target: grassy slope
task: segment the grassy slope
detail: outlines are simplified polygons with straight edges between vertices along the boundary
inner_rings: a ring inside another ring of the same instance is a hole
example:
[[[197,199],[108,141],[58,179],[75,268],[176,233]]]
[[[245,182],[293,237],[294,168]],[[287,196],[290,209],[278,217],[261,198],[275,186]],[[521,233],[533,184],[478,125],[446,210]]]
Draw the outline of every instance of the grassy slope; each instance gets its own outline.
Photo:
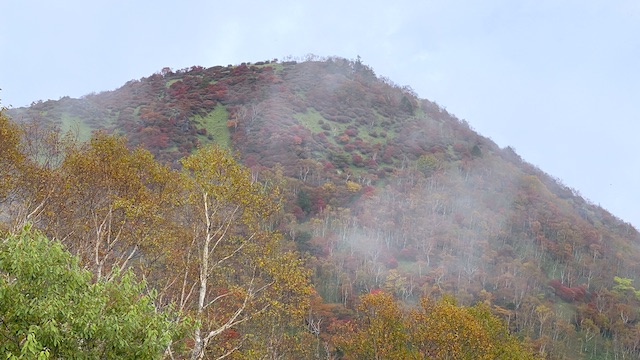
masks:
[[[435,126],[435,133],[449,137],[440,156],[450,174],[443,173],[428,184],[435,184],[434,189],[428,188],[431,200],[438,198],[437,204],[448,203],[447,207],[440,206],[440,210],[426,213],[437,221],[438,232],[436,240],[441,242],[463,238],[462,234],[474,231],[488,239],[496,235],[490,231],[481,231],[482,227],[470,221],[471,216],[465,217],[466,204],[482,204],[478,197],[465,194],[465,189],[471,189],[475,195],[478,191],[496,199],[493,209],[471,208],[476,211],[489,214],[484,217],[472,216],[481,219],[480,224],[491,224],[495,227],[500,227],[500,211],[494,209],[511,209],[514,200],[507,196],[511,192],[516,195],[520,188],[510,187],[509,176],[523,176],[516,166],[499,158],[508,156],[498,151],[495,159],[488,156],[488,145],[482,145],[484,159],[471,157],[462,162],[460,152],[454,149],[455,144],[470,147],[481,140],[474,136],[461,137],[451,129],[451,119],[438,119],[440,127]],[[367,124],[359,123],[353,117],[350,123],[341,123],[328,120],[315,108],[313,103],[306,103],[307,110],[293,115],[297,122],[314,134],[325,133],[334,153],[343,153],[350,157],[354,154],[362,154],[358,149],[346,153],[343,143],[339,143],[338,138],[349,126],[358,129],[358,136],[350,138],[349,143],[359,139],[368,144],[386,144],[395,138],[402,142],[404,121],[386,117],[374,109],[375,121]],[[576,317],[576,305],[562,301],[553,296],[553,291],[544,287],[545,280],[559,278],[559,272],[576,263],[568,260],[563,268],[558,267],[558,260],[550,255],[529,259],[540,267],[541,286],[531,291],[529,298],[552,309],[556,317],[570,323]],[[230,135],[226,123],[229,115],[225,106],[219,103],[213,111],[204,116],[198,116],[191,119],[197,129],[206,128],[206,135],[198,135],[201,144],[214,143],[230,148]],[[604,234],[606,244],[621,254],[634,254],[633,243],[623,241],[626,237],[620,238],[604,228],[612,225],[604,224],[597,209],[586,206],[583,210],[592,227]],[[59,119],[62,129],[76,133],[80,139],[88,139],[93,128],[87,120],[63,112]],[[397,270],[406,277],[419,278],[434,267],[426,268],[415,261],[398,259]],[[527,233],[510,233],[508,226],[504,234],[524,240],[514,241],[513,247],[516,253],[522,248],[522,256],[533,247],[521,245],[527,241],[532,242]],[[557,200],[554,194],[546,193],[544,198],[555,200],[549,202],[562,210],[557,213],[571,214],[574,210],[569,202]],[[483,178],[495,179],[502,184],[502,191],[491,190],[490,181],[486,185],[481,182]],[[328,152],[322,153],[320,147],[313,150],[313,158],[317,160],[328,157]],[[580,217],[567,218],[567,224],[575,224],[572,230],[589,225],[577,223]],[[417,106],[413,117],[419,119],[428,116],[421,108]],[[278,74],[284,69],[283,64],[266,64],[259,67],[273,67]],[[357,168],[350,164],[348,168],[353,174],[365,173],[366,169]],[[446,245],[458,252],[465,252],[459,245]],[[138,116],[141,108],[133,102],[134,116]],[[439,264],[437,248],[432,258],[433,264]],[[381,167],[395,168],[395,163],[380,163]],[[295,95],[306,98],[304,91],[293,91]],[[507,174],[501,177],[494,177],[502,168]],[[390,255],[398,255],[400,248],[390,250]],[[579,284],[582,279],[579,271],[575,283]],[[179,79],[173,79],[166,82],[167,87]],[[581,254],[585,251],[576,246],[576,253]],[[165,151],[176,151],[178,147],[174,146]],[[557,229],[553,228],[548,233],[551,237]],[[492,169],[486,169],[490,164],[498,164]],[[454,273],[450,284],[456,284]],[[542,217],[532,212],[531,218]],[[135,99],[131,95],[122,97],[126,99]],[[454,215],[459,215],[459,221],[454,221]],[[501,305],[511,299],[501,299]],[[558,239],[552,237],[550,241],[557,243]],[[587,253],[582,258],[588,259],[591,254]],[[454,177],[460,173],[468,176]],[[457,196],[466,201],[456,201]],[[502,250],[502,246],[497,246],[495,250]],[[614,274],[602,271],[610,277]],[[598,282],[606,285],[606,279]],[[211,80],[212,85],[219,80]],[[503,258],[510,259],[507,253]],[[155,100],[150,97],[144,101]],[[457,209],[458,214],[451,214]],[[406,121],[412,118],[401,118]],[[46,116],[46,111],[40,114]],[[477,199],[472,202],[468,199]]]
[[[63,133],[71,132],[73,134],[81,141],[85,141],[90,139],[92,133],[95,129],[91,127],[81,118],[64,113],[60,118],[61,123],[60,126]]]
[[[197,135],[202,144],[213,143],[217,144],[222,147],[229,149],[230,147],[230,133],[228,127],[227,129],[228,112],[225,106],[221,104],[218,104],[213,111],[208,114],[205,117],[197,116],[192,120],[202,128],[206,129],[207,135]]]

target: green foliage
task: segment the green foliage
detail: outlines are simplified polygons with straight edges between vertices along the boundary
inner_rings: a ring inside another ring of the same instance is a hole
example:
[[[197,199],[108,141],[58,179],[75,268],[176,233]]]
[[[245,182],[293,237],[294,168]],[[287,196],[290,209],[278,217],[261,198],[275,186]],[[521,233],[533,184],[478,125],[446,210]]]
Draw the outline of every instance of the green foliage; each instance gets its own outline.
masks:
[[[622,278],[614,275],[614,282],[617,284],[613,288],[614,291],[622,295],[623,295],[629,292],[635,295],[640,300],[640,290],[636,290],[632,285],[633,279],[627,278]]]
[[[20,234],[6,236],[0,246],[0,319],[3,325],[0,329],[0,350],[7,358],[38,358],[93,359],[120,358],[154,359],[160,357],[169,344],[183,334],[186,323],[174,323],[175,314],[171,311],[160,311],[154,305],[154,292],[146,294],[146,284],[137,282],[132,272],[118,273],[110,280],[91,283],[91,273],[79,267],[77,258],[65,251],[59,242],[49,240],[43,235],[27,226]]]
[[[434,156],[430,154],[426,154],[421,156],[416,162],[416,166],[418,170],[424,174],[424,175],[429,176],[436,172],[442,166],[439,162]]]
[[[471,155],[475,157],[480,157],[482,156],[482,152],[479,146],[477,144],[475,145],[474,145],[471,151]]]
[[[400,105],[403,110],[412,115],[414,115],[414,105],[413,105],[411,100],[406,96],[403,96],[401,100],[401,104]]]
[[[168,88],[174,83],[178,81],[180,81],[180,79],[171,79],[166,82],[165,87]]]
[[[348,168],[350,159],[349,160],[349,156],[346,153],[342,152],[334,152],[330,153],[329,158],[336,167],[342,169]]]
[[[311,209],[311,201],[308,194],[304,191],[302,190],[298,192],[297,203],[300,208],[306,213],[308,213]]]
[[[539,354],[552,358],[621,358],[636,355],[639,293],[632,285],[640,272],[640,253],[634,244],[639,232],[519,157],[511,148],[502,149],[433,102],[419,99],[409,90],[364,72],[346,58],[312,61],[186,69],[133,81],[114,91],[78,99],[38,102],[28,109],[9,110],[18,118],[59,125],[69,120],[127,135],[128,141],[96,143],[79,148],[56,169],[48,167],[53,177],[41,176],[32,151],[25,150],[24,129],[0,121],[0,228],[19,228],[27,218],[52,237],[64,239],[69,251],[81,257],[82,266],[108,270],[115,264],[130,266],[149,280],[149,286],[160,290],[163,299],[195,314],[200,280],[205,279],[201,334],[214,333],[206,356],[220,355],[242,345],[231,357],[259,358],[277,350],[304,347],[305,338],[300,335],[301,290],[291,297],[284,289],[306,287],[305,278],[289,276],[280,253],[294,248],[313,249],[307,263],[314,271],[316,285],[325,302],[340,303],[340,310],[322,314],[322,331],[349,318],[358,294],[382,287],[413,304],[423,295],[455,294],[460,304],[468,305],[481,300],[504,319],[519,337],[532,339]],[[178,160],[212,140],[235,151],[252,171],[213,173],[227,165],[201,152],[188,173],[155,168],[152,159],[180,168]],[[243,193],[232,188],[247,188],[249,204],[256,198],[255,186],[269,192],[263,183],[275,164],[282,164],[284,205],[276,211],[247,207]],[[209,275],[200,278],[199,266],[208,228],[212,233]],[[109,154],[109,146],[125,150],[127,144],[146,146],[156,158],[142,152]],[[313,236],[294,236],[295,244],[279,239],[273,228],[292,234],[299,227]],[[204,195],[213,226],[205,226]],[[33,344],[40,339],[27,336],[23,344]],[[190,181],[200,172],[204,182]],[[301,350],[290,358],[306,358]],[[258,295],[250,292],[269,284]],[[452,318],[467,323],[467,315]],[[30,356],[39,351],[30,345]],[[238,181],[223,182],[231,175]],[[229,323],[238,309],[242,313]]]

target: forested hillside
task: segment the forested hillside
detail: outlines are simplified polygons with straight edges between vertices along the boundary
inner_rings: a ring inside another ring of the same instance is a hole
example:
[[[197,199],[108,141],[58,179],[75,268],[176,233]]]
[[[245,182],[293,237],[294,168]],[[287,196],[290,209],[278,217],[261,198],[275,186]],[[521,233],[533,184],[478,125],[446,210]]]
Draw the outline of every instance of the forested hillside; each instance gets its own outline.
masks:
[[[115,270],[130,269],[158,294],[154,301],[160,310],[171,304],[192,326],[187,337],[172,340],[190,356],[245,358],[447,358],[524,358],[529,347],[537,357],[553,359],[630,359],[640,357],[640,270],[640,236],[638,231],[518,156],[512,148],[501,148],[432,101],[418,98],[412,90],[379,77],[359,60],[309,58],[303,62],[273,60],[251,64],[168,70],[129,82],[117,90],[82,97],[35,102],[30,108],[11,109],[2,124],[0,214],[4,230],[16,232],[27,223],[58,240],[92,272],[95,281],[111,281]]]

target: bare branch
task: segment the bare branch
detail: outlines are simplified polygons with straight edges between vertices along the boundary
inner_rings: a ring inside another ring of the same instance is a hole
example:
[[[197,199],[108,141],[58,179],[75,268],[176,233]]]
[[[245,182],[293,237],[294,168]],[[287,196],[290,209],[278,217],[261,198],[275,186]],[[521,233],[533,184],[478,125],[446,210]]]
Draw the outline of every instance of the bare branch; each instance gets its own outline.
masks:
[[[225,237],[233,221],[235,215],[239,209],[241,205],[237,205],[233,211],[227,217],[224,221],[224,225],[217,228],[216,231],[211,235],[218,238],[211,250],[213,252]],[[207,215],[207,221],[208,233],[210,230],[210,223]],[[222,234],[219,232],[222,231]]]
[[[207,347],[208,343],[211,339],[225,331],[230,328],[247,320],[248,317],[238,320],[236,320],[244,311],[250,298],[254,297],[250,290],[249,293],[246,295],[242,304],[227,321],[227,322],[218,328],[209,332],[203,339],[203,348]]]
[[[226,293],[225,293],[216,297],[204,306],[204,308],[206,308],[212,304],[225,297],[226,297],[232,293],[233,292],[228,292]]]

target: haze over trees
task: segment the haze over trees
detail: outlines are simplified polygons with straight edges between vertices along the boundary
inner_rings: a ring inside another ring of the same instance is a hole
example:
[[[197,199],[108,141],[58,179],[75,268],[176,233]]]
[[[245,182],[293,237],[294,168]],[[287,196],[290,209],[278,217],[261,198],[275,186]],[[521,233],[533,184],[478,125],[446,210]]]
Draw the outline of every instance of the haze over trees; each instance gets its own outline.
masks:
[[[185,159],[182,171],[172,170],[157,161],[144,149],[128,150],[122,138],[97,133],[88,143],[76,143],[62,137],[55,146],[63,150],[56,165],[41,163],[41,153],[28,154],[20,139],[31,135],[2,116],[2,142],[8,146],[3,161],[16,165],[4,168],[2,175],[18,180],[5,184],[1,200],[7,219],[2,224],[9,233],[18,233],[22,227],[36,226],[59,242],[50,243],[40,234],[9,235],[2,241],[14,258],[2,258],[2,321],[18,328],[5,333],[12,340],[4,350],[11,354],[36,353],[67,357],[74,352],[89,358],[121,357],[138,358],[156,358],[163,354],[181,357],[180,350],[192,358],[223,356],[242,349],[256,355],[269,351],[276,353],[292,351],[284,343],[275,349],[261,348],[267,340],[277,342],[285,338],[282,327],[292,330],[291,336],[303,331],[302,320],[310,289],[308,271],[303,268],[296,254],[286,248],[281,236],[271,229],[270,218],[279,208],[273,196],[278,191],[251,181],[250,173],[221,149],[202,149]],[[61,335],[69,326],[80,334],[70,343]],[[189,324],[191,335],[171,336],[183,327],[183,321]],[[118,301],[130,301],[118,307],[110,293],[122,290]],[[270,333],[261,330],[266,318],[273,320]],[[95,323],[105,319],[106,313],[115,313],[113,321],[104,321],[97,329]],[[131,343],[146,343],[150,349],[137,350]],[[19,244],[32,242],[35,250],[20,248]],[[134,273],[145,280],[144,285],[136,285]],[[33,300],[12,297],[17,293],[32,296]],[[79,304],[76,312],[67,308],[70,302]],[[158,311],[161,318],[144,320]],[[43,294],[26,289],[44,287]],[[149,339],[139,338],[147,331],[153,332]],[[64,272],[67,265],[72,267],[70,275]],[[100,291],[106,292],[104,300],[98,297]],[[21,259],[28,261],[23,265],[14,263]],[[84,305],[85,298],[97,302]],[[17,300],[25,309],[15,308]],[[139,311],[142,320],[133,320]],[[141,310],[127,308],[141,305]],[[22,312],[37,312],[28,316]]]
[[[512,148],[502,149],[433,102],[418,98],[412,90],[378,76],[359,60],[308,57],[305,61],[269,61],[233,66],[162,71],[109,92],[56,101],[35,102],[30,108],[12,109],[0,121],[0,223],[7,239],[18,237],[49,238],[77,258],[81,268],[92,273],[87,287],[130,282],[158,315],[173,319],[157,356],[180,358],[485,358],[614,359],[640,356],[640,298],[636,279],[640,273],[639,234],[633,228],[519,157]],[[28,342],[35,353],[45,350],[36,332],[23,331],[11,351],[16,357]],[[22,234],[25,225],[41,233]]]

